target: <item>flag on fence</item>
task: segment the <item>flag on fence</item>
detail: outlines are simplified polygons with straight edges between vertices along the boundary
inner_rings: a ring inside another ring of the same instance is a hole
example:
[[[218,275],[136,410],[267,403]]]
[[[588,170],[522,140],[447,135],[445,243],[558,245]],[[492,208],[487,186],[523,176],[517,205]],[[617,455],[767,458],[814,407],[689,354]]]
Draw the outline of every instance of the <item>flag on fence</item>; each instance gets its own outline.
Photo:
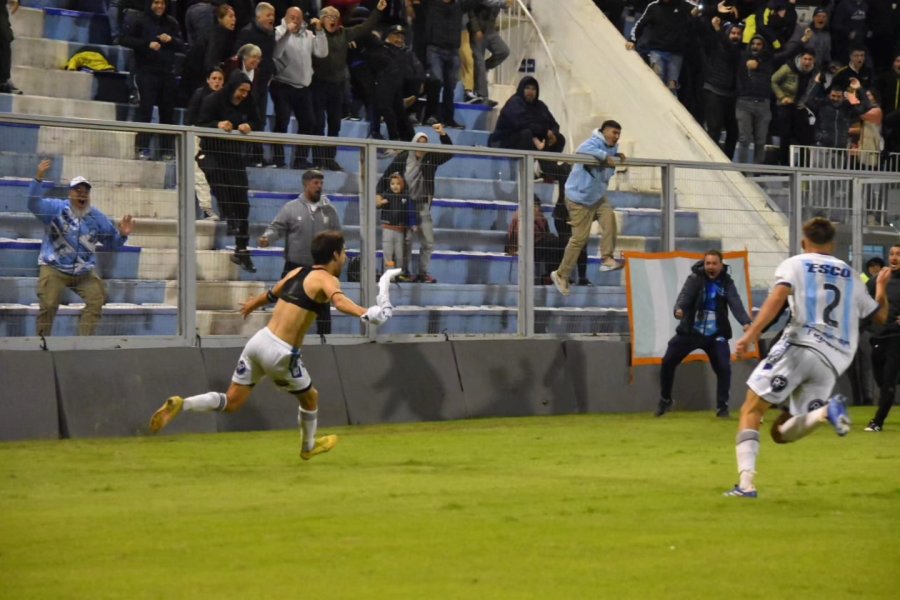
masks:
[[[626,264],[625,268],[627,301],[631,339],[631,366],[661,363],[667,348],[668,340],[674,335],[678,322],[673,313],[676,299],[695,262],[703,259],[704,254],[687,252],[653,253],[625,252]],[[729,267],[729,273],[749,314],[751,307],[748,251],[723,252],[724,261]],[[734,345],[743,327],[728,311],[734,337],[730,341],[733,361],[735,359]],[[706,354],[701,351],[695,351],[685,361],[708,360]],[[758,358],[758,350],[754,351],[745,358]]]

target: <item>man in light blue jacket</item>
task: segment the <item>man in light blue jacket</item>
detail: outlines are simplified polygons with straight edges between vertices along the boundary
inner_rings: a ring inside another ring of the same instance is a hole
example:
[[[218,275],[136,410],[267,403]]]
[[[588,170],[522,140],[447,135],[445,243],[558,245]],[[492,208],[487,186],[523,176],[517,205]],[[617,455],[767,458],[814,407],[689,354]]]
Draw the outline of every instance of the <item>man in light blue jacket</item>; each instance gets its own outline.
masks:
[[[589,154],[596,159],[597,164],[578,164],[574,167],[565,184],[565,203],[573,233],[566,246],[562,261],[556,271],[551,272],[551,278],[558,291],[564,295],[569,295],[569,276],[582,250],[587,242],[593,220],[598,219],[602,230],[601,245],[601,271],[617,270],[624,265],[613,257],[616,242],[617,228],[614,210],[605,195],[610,180],[615,173],[615,167],[624,162],[625,156],[618,152],[618,142],[621,132],[621,124],[612,120],[607,120],[577,149],[577,153]]]
[[[99,321],[106,296],[104,284],[95,271],[97,246],[106,251],[117,250],[124,245],[133,229],[132,215],[125,215],[116,226],[101,211],[90,204],[91,183],[81,175],[70,181],[68,200],[44,199],[42,192],[42,181],[52,164],[50,160],[43,160],[39,165],[34,179],[29,187],[28,209],[47,227],[39,257],[39,278],[37,292],[40,307],[37,322],[37,335],[49,336],[64,290],[69,287],[85,300],[85,307],[79,320],[78,335],[92,335]]]

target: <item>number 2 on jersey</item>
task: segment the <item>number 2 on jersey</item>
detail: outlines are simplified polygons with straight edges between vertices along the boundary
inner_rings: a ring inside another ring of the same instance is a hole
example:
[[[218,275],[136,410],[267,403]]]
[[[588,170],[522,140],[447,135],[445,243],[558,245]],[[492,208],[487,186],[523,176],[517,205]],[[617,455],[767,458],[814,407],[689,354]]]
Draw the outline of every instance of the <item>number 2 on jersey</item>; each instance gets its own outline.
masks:
[[[823,286],[826,291],[830,291],[834,293],[834,296],[831,302],[826,305],[823,311],[823,321],[828,325],[832,327],[838,327],[838,321],[834,320],[831,316],[832,311],[837,307],[841,299],[841,292],[838,287],[830,283],[827,283]]]

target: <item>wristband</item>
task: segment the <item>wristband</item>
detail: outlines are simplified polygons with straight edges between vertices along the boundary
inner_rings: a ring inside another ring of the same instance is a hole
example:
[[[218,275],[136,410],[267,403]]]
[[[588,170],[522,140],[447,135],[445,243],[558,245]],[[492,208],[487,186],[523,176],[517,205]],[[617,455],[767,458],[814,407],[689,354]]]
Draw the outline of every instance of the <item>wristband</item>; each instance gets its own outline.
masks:
[[[273,292],[270,288],[266,293],[266,296],[269,303],[273,303],[277,302],[278,298]]]

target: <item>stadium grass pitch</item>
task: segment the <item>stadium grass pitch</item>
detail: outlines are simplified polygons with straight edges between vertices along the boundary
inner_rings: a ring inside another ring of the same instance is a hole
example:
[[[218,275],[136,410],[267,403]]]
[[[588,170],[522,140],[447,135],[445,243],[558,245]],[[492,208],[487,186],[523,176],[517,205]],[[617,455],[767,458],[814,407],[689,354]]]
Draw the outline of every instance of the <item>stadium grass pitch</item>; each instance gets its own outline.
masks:
[[[778,446],[765,436],[759,462],[759,500],[721,497],[736,482],[734,454],[735,420],[717,420],[709,413],[673,413],[657,420],[646,414],[504,419],[326,429],[342,436],[335,450],[305,463],[299,459],[298,432],[290,431],[0,444],[0,598],[243,598],[542,598],[766,598],[896,598],[900,584],[900,424],[876,435],[861,431],[872,409],[854,409],[855,431],[840,439],[827,426],[797,444]]]

